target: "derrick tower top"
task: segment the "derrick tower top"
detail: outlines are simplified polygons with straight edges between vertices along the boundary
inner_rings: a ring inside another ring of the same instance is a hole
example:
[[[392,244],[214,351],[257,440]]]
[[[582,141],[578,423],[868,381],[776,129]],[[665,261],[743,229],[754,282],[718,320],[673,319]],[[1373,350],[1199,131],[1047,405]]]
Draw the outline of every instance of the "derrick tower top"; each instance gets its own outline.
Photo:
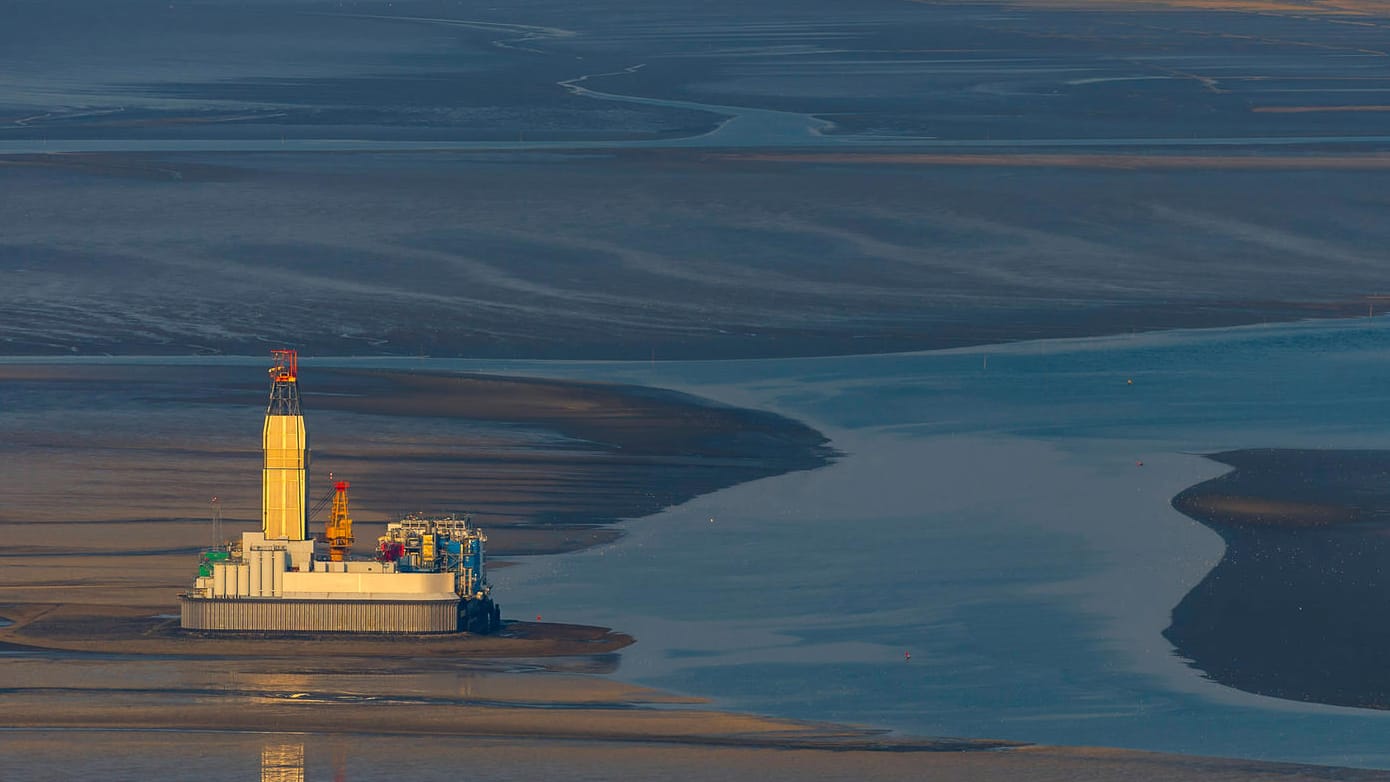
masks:
[[[274,365],[269,369],[271,385],[267,415],[276,415],[297,416],[302,415],[297,380],[297,350],[271,350]]]

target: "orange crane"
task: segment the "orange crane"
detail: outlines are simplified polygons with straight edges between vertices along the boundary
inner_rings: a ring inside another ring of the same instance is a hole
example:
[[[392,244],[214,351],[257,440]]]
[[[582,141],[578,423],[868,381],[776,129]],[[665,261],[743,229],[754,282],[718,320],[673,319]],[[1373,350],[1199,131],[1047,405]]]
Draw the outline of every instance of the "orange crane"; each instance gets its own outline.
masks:
[[[347,493],[349,482],[340,481],[335,484],[330,517],[325,530],[325,537],[329,545],[330,561],[337,562],[345,561],[353,543],[352,524],[348,509]]]

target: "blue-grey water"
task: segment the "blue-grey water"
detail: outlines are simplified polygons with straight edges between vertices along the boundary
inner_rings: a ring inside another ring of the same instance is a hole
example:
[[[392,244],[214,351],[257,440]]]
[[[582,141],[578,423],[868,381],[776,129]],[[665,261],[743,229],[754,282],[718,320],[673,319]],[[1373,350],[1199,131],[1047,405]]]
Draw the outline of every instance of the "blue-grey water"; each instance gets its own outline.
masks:
[[[976,736],[1076,745],[1104,745],[1200,754],[1390,768],[1390,714],[1257,697],[1214,684],[1176,658],[1161,634],[1171,609],[1221,556],[1219,538],[1168,506],[1175,492],[1223,471],[1198,453],[1249,447],[1382,448],[1390,433],[1381,413],[1390,376],[1390,323],[1380,318],[1032,343],[910,354],[760,361],[662,362],[538,362],[413,359],[309,360],[304,363],[476,370],[642,383],[681,389],[726,402],[776,410],[820,427],[846,455],[831,467],[747,483],[626,524],[628,535],[616,543],[581,553],[532,558],[494,575],[508,616],[609,625],[639,638],[623,655],[618,678],[713,699],[720,707],[816,720],[855,722],[912,734]]]
[[[5,354],[254,354],[291,336],[305,353],[554,358],[715,358],[896,352],[1018,339],[1258,322],[1358,312],[1382,281],[1381,253],[1390,238],[1382,154],[1387,144],[1382,10],[1262,6],[1244,11],[1172,5],[783,0],[672,3],[605,0],[498,4],[476,0],[211,0],[171,4],[162,0],[12,2],[0,28],[0,158],[0,216],[0,346]]]
[[[1383,415],[1390,325],[1379,319],[1038,343],[934,353],[759,362],[504,365],[495,369],[670,385],[739,404],[770,407],[820,426],[847,455],[835,466],[739,486],[631,524],[629,537],[603,549],[535,561],[498,574],[508,611],[611,625],[638,636],[617,676],[645,684],[713,697],[726,707],[790,716],[865,723],[917,734],[976,736],[1390,768],[1388,714],[1259,698],[1213,684],[1180,662],[1160,634],[1172,606],[1220,557],[1218,537],[1168,507],[1174,492],[1224,469],[1193,454],[1243,447],[1383,447],[1390,433]]]
[[[283,3],[57,0],[13,4],[0,27],[0,147],[10,199],[0,199],[0,339],[15,353],[249,352],[292,333],[319,355],[351,350],[458,355],[608,356],[844,353],[1183,324],[1249,322],[1356,299],[1382,283],[1386,196],[1377,160],[1385,145],[1383,19],[1371,14],[1347,21],[1284,8],[1246,14],[1193,9],[897,2],[529,3],[518,6],[425,0]],[[832,467],[736,487],[631,524],[625,540],[580,554],[540,558],[496,574],[509,615],[606,624],[638,635],[617,676],[765,713],[866,723],[895,730],[1388,767],[1383,714],[1262,699],[1217,686],[1182,664],[1160,634],[1171,608],[1220,556],[1220,540],[1167,505],[1174,492],[1221,471],[1198,452],[1255,446],[1381,447],[1386,327],[1379,320],[1022,344],[952,352],[774,361],[584,363],[378,360],[389,365],[518,372],[649,383],[797,416],[826,431],[847,456]],[[979,167],[783,164],[700,152],[907,147],[984,153]],[[1207,155],[1195,169],[1118,169],[1092,161],[1038,169],[1009,156],[1044,150]],[[221,738],[222,779],[255,772],[259,742]],[[165,761],[102,763],[114,779],[187,769],[188,754]],[[27,769],[74,762],[61,735]],[[99,404],[67,423],[100,425]],[[170,752],[159,736],[130,751]]]
[[[1218,560],[1222,546],[1214,534],[1168,507],[1174,493],[1223,470],[1197,454],[1241,447],[1382,447],[1390,435],[1381,413],[1390,379],[1390,323],[1378,318],[1030,343],[913,354],[696,363],[550,363],[546,361],[308,360],[305,366],[335,364],[488,371],[644,383],[792,415],[824,431],[846,455],[830,467],[747,483],[627,524],[626,539],[581,553],[531,558],[494,574],[508,615],[608,625],[637,636],[616,677],[708,698],[733,710],[872,725],[906,734],[971,736],[1390,768],[1390,714],[1257,697],[1211,683],[1178,659],[1162,635],[1172,607]]]

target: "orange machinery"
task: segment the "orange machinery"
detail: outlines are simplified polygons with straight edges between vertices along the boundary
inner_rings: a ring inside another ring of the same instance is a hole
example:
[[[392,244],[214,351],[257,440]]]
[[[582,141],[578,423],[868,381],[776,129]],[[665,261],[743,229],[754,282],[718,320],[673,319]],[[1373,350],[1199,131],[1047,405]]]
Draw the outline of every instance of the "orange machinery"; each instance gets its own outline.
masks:
[[[335,484],[335,488],[330,515],[325,531],[325,537],[329,547],[329,557],[331,562],[341,562],[346,560],[353,543],[352,524],[348,509],[347,491],[350,483],[344,481],[340,481]]]

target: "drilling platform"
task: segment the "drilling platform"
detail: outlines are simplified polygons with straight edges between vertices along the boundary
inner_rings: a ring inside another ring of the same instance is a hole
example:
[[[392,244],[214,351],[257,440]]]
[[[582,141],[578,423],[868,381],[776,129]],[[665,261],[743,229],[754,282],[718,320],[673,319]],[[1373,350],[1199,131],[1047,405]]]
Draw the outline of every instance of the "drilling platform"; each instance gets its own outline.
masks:
[[[201,631],[274,632],[420,633],[491,632],[500,627],[500,608],[492,599],[484,568],[486,535],[466,517],[412,515],[388,524],[372,559],[353,559],[353,524],[348,507],[348,481],[334,483],[330,516],[321,540],[309,536],[309,442],[300,403],[297,352],[290,350],[272,351],[270,398],[263,427],[262,528],[204,552],[192,589],[180,595],[182,628]]]

